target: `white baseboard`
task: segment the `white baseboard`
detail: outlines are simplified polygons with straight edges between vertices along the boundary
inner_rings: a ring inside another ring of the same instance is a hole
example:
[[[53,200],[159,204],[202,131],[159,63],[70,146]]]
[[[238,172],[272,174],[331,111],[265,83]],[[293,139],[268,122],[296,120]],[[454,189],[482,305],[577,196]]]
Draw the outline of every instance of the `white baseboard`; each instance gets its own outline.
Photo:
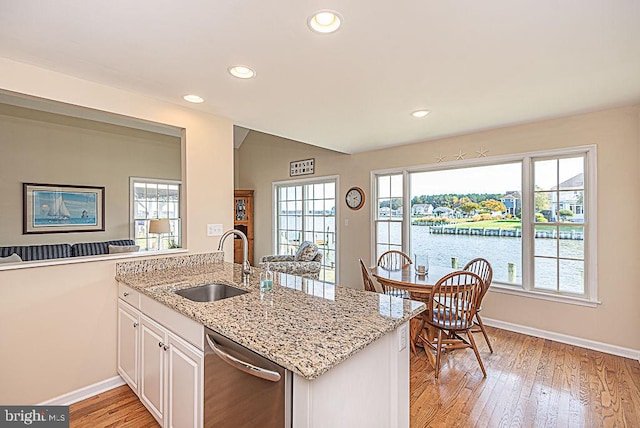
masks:
[[[640,350],[632,349],[586,339],[548,331],[511,323],[489,318],[481,317],[485,325],[519,333],[581,347],[627,358],[635,359],[640,361]]]
[[[70,405],[101,393],[126,384],[124,380],[119,375],[70,392],[40,403],[40,405]]]

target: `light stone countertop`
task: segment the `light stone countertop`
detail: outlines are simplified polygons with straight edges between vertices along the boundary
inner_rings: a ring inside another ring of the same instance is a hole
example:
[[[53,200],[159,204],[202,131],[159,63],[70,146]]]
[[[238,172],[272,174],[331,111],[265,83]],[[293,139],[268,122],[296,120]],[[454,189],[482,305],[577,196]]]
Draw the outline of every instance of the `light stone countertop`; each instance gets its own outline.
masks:
[[[241,266],[233,263],[211,263],[134,273],[117,272],[116,280],[144,294],[307,379],[314,379],[384,335],[396,329],[403,323],[426,309],[424,303],[349,288],[289,275],[274,273],[273,291],[261,295],[259,288],[260,269],[254,267],[250,284],[247,288],[241,282]],[[174,290],[212,283],[219,282],[245,289],[248,293],[214,302],[195,302],[175,294]]]

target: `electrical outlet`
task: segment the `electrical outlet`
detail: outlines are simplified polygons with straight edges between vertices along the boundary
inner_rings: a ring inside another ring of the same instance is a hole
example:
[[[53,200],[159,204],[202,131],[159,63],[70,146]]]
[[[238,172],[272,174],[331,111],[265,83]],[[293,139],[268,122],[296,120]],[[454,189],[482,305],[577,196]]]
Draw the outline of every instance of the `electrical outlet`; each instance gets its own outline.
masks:
[[[223,228],[222,224],[208,224],[207,227],[207,236],[221,236],[223,233]]]
[[[409,324],[405,323],[398,329],[398,350],[399,352],[405,349],[407,345],[408,337],[407,339],[408,331],[408,325]]]

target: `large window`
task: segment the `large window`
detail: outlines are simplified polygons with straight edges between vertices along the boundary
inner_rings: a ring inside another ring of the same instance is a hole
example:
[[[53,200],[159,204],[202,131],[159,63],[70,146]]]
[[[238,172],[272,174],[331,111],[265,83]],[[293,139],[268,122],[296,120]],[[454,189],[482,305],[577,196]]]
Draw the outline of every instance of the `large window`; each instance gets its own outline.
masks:
[[[377,175],[376,189],[377,187],[377,209],[375,214],[376,242],[376,260],[383,253],[389,250],[398,250],[402,251],[403,245],[403,212],[404,208],[403,187],[403,174]]]
[[[276,246],[275,251],[279,254],[294,254],[301,242],[308,241],[315,243],[323,255],[320,280],[335,284],[336,259],[336,179],[324,179],[319,180],[297,181],[274,184],[276,230],[275,241]]]
[[[595,235],[592,231],[595,201],[595,148],[585,147],[572,149],[454,162],[401,170],[374,172],[375,202],[375,257],[390,249],[401,249],[413,258],[415,254],[427,254],[432,265],[463,267],[469,260],[478,257],[486,258],[492,264],[494,285],[506,291],[523,292],[548,298],[556,297],[592,301],[597,301],[595,282]]]
[[[170,180],[161,180],[141,178],[131,178],[132,236],[136,243],[143,250],[161,250],[181,247],[181,227],[180,223],[181,203],[180,190],[181,182]],[[149,232],[150,221],[156,219],[168,219],[170,227],[168,233],[157,234]]]

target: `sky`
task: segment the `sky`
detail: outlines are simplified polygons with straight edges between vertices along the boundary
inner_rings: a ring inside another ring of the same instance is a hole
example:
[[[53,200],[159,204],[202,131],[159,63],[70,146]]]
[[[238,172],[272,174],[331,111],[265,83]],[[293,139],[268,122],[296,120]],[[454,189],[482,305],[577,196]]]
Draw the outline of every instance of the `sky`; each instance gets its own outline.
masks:
[[[448,170],[414,173],[410,175],[412,196],[421,195],[432,195],[452,193],[504,193],[508,191],[521,190],[521,162],[506,164]],[[556,160],[536,161],[534,165],[535,184],[542,189],[549,190],[559,182],[562,182],[584,171],[584,161],[582,157]],[[400,182],[400,194],[402,193]]]

